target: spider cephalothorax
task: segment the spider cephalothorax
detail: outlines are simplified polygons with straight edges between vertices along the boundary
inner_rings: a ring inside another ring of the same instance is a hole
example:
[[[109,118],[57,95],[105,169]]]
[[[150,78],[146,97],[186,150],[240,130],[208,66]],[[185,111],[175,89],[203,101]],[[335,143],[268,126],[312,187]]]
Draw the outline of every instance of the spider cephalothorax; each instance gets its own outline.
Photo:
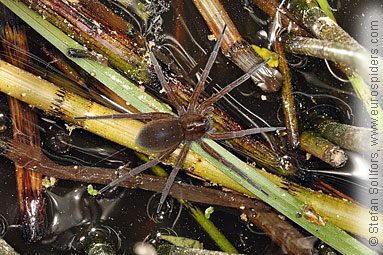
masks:
[[[254,181],[249,178],[239,169],[224,159],[200,138],[208,138],[217,140],[224,139],[230,139],[256,133],[280,130],[285,128],[254,128],[245,130],[228,132],[221,132],[215,133],[210,120],[206,114],[212,110],[212,105],[230,91],[251,77],[251,75],[265,65],[268,60],[252,69],[217,93],[207,99],[199,105],[197,103],[199,97],[204,87],[205,82],[208,75],[218,53],[223,37],[226,25],[214,48],[202,73],[201,78],[195,88],[188,105],[186,108],[178,101],[163,75],[156,58],[148,46],[148,51],[156,73],[162,85],[176,109],[178,113],[177,117],[167,113],[160,113],[156,112],[150,113],[126,114],[125,113],[109,115],[99,116],[76,117],[75,119],[99,119],[112,118],[116,119],[127,118],[143,120],[148,119],[152,120],[144,125],[137,138],[136,143],[143,148],[150,151],[160,153],[157,157],[150,161],[137,167],[132,169],[126,174],[120,177],[107,185],[98,192],[101,193],[116,185],[122,181],[132,176],[136,175],[160,162],[165,159],[183,143],[183,146],[163,191],[157,211],[159,212],[167,196],[177,174],[183,164],[192,142],[197,142],[205,151],[231,169],[255,187],[265,193]]]
[[[189,113],[191,114],[186,114],[182,116],[179,120],[183,130],[185,140],[190,141],[194,141],[199,139],[205,135],[210,129],[211,128],[211,124],[209,118],[201,114],[197,114]]]

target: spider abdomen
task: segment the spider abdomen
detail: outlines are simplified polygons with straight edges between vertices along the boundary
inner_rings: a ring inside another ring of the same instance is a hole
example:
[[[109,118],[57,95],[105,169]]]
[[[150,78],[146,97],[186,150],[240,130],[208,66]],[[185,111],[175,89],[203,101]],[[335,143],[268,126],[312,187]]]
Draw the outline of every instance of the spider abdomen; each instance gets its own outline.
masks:
[[[152,152],[162,152],[170,149],[174,147],[182,142],[184,138],[184,134],[180,122],[176,119],[161,119],[159,120],[154,120],[144,125],[144,126],[138,135],[136,139],[136,143],[141,147]]]

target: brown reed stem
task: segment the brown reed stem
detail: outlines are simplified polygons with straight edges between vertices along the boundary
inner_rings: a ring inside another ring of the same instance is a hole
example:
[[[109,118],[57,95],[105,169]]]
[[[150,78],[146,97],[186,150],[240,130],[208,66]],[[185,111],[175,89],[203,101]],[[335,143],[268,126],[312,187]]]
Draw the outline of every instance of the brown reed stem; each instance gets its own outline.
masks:
[[[240,68],[246,73],[255,66],[264,61],[255,51],[248,42],[243,39],[230,17],[219,0],[193,0],[193,2],[201,14],[210,29],[216,38],[218,38],[222,32],[225,25],[227,26],[222,44],[222,52]],[[282,82],[280,73],[275,69],[267,65],[266,65],[255,74],[253,74],[252,79],[260,88],[266,92],[274,92],[280,89]]]
[[[42,178],[40,174],[29,170],[20,165],[15,162],[16,174],[16,183],[19,201],[19,205],[21,220],[23,227],[22,229],[24,237],[27,242],[34,242],[42,238],[46,233],[46,219],[45,204],[42,187]],[[10,96],[8,98],[13,126],[13,140],[39,148],[40,146],[40,138],[38,124],[38,120],[36,112],[24,103]],[[17,25],[18,19],[14,15],[3,7],[2,10],[2,17],[8,21],[2,32],[2,38],[11,43],[25,52],[29,52],[28,43],[23,25]],[[7,43],[2,45],[5,52],[5,58],[9,61],[20,67],[27,65],[30,60],[28,55],[24,54],[19,54],[21,51],[16,51]]]
[[[0,147],[4,149],[3,155],[30,170],[41,174],[42,175],[56,177],[56,178],[90,183],[107,184],[116,178],[115,172],[110,169],[94,167],[80,166],[62,166],[57,164],[49,159],[39,150],[31,146],[14,141],[8,143],[0,140]],[[170,191],[170,195],[176,198],[191,201],[219,206],[229,207],[238,209],[242,207],[251,209],[257,212],[262,211],[269,211],[270,207],[259,201],[256,201],[244,195],[196,186],[175,182]],[[132,189],[141,189],[161,193],[166,182],[166,178],[143,174],[140,175],[122,182],[120,186],[126,187]]]

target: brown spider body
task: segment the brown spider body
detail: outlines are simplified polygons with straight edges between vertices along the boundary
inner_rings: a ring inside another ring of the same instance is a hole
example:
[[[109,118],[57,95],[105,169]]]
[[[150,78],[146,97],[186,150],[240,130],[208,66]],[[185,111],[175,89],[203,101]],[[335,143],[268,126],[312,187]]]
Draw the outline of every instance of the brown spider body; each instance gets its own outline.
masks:
[[[145,149],[152,152],[164,152],[180,144],[183,140],[191,142],[199,139],[204,136],[211,127],[210,121],[207,117],[200,114],[186,112],[178,118],[170,118],[150,121],[145,125],[139,133],[136,139],[136,144]]]
[[[163,152],[175,147],[183,141],[185,136],[183,132],[182,126],[178,119],[172,118],[166,118],[168,119],[153,120],[144,125],[142,129],[139,133],[136,139],[136,144],[145,149],[152,152]]]
[[[179,118],[179,121],[182,127],[183,133],[184,133],[184,137],[186,141],[194,141],[199,139],[204,136],[206,132],[210,130],[211,126],[209,119],[201,114],[198,114],[186,112],[184,115]]]
[[[238,86],[251,77],[251,75],[264,66],[270,59],[259,65],[253,68],[248,72],[231,83],[219,92],[208,98],[202,103],[198,105],[198,99],[204,87],[206,79],[218,53],[223,37],[226,25],[211,54],[204,70],[186,109],[181,104],[175,96],[161,71],[161,69],[153,53],[148,46],[149,55],[156,73],[163,87],[166,91],[170,99],[173,103],[178,113],[178,117],[165,113],[156,112],[148,113],[129,114],[125,113],[100,116],[77,117],[74,119],[111,119],[126,118],[142,120],[152,119],[144,126],[137,137],[136,142],[139,146],[152,152],[160,152],[157,157],[146,163],[132,169],[126,174],[114,180],[99,191],[99,193],[103,193],[129,177],[136,175],[160,162],[165,159],[183,143],[183,145],[174,167],[168,178],[161,197],[157,211],[159,212],[168,194],[178,172],[182,167],[192,142],[197,143],[210,155],[231,169],[253,186],[267,195],[265,191],[239,169],[223,158],[201,138],[209,138],[214,140],[229,139],[262,132],[281,130],[285,128],[254,128],[237,131],[215,133],[210,120],[206,114],[213,109],[213,104],[233,89]]]

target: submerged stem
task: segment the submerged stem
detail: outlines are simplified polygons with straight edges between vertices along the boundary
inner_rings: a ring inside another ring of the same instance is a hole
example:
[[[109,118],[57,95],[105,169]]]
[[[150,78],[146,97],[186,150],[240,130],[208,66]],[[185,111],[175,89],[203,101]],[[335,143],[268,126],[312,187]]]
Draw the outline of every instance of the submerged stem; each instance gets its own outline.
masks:
[[[285,123],[287,130],[289,145],[294,149],[299,146],[299,134],[298,125],[295,108],[291,82],[290,73],[285,55],[283,50],[282,43],[280,42],[278,37],[275,43],[275,48],[276,52],[279,56],[279,68],[282,74],[283,81],[282,92],[281,97],[282,95],[282,105],[284,113]]]
[[[300,0],[290,1],[290,11],[303,22],[314,35],[316,37],[323,40],[345,45],[345,47],[350,47],[355,51],[360,53],[369,52],[362,46],[325,13],[317,6],[310,1]],[[351,70],[347,67],[341,66],[340,69],[346,74],[358,96],[363,102],[370,117],[377,120],[377,126],[379,130],[383,130],[383,111],[380,105],[371,102],[379,99],[375,96],[373,96],[372,92],[382,92],[383,90],[373,86],[377,84],[370,77],[365,81],[356,73]],[[368,60],[367,64],[372,63],[371,61],[378,61],[374,58],[378,58],[377,54],[371,54]],[[381,77],[381,70],[377,70]],[[363,70],[361,74],[365,73]],[[366,64],[365,62],[360,64]],[[367,74],[371,74],[371,70],[370,72]]]
[[[317,6],[305,0],[293,0],[289,2],[289,9],[308,29],[318,38],[334,42],[338,42],[343,44],[347,46],[351,46],[357,49],[364,49],[361,45],[345,31],[334,21],[329,17]]]
[[[352,46],[337,42],[330,41],[304,37],[296,36],[290,34],[284,38],[284,47],[288,52],[297,54],[301,54],[329,60],[339,63],[339,64],[348,66],[368,80],[368,75],[369,71],[366,64],[370,58],[370,54],[366,50],[359,47]]]
[[[377,131],[376,124],[372,129],[353,126],[340,123],[332,119],[326,118],[318,118],[313,121],[312,126],[315,131],[323,137],[345,149],[361,152],[369,152],[378,150],[383,146],[377,142],[372,144],[368,142],[372,139],[376,138],[376,141],[383,141],[383,133]]]
[[[338,168],[344,166],[347,162],[348,156],[340,147],[335,145],[311,131],[306,131],[301,134],[300,141],[300,145],[301,149],[317,157],[334,167]]]

